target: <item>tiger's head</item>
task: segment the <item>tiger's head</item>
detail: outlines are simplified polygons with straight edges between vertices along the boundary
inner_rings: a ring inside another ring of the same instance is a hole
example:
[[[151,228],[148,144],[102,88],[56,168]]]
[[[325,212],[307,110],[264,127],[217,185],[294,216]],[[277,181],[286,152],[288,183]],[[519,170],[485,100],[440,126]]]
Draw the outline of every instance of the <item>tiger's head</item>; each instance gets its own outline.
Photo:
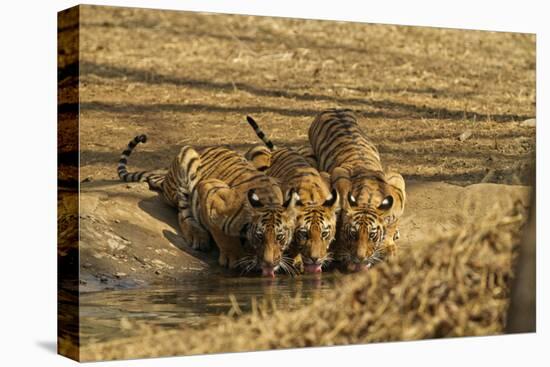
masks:
[[[251,209],[250,219],[244,230],[242,235],[248,255],[240,262],[245,271],[257,270],[261,270],[263,276],[274,277],[276,271],[280,269],[292,274],[290,259],[285,258],[283,254],[289,246],[291,242],[295,224],[295,209],[298,198],[294,190],[290,190],[286,195],[286,199],[283,203],[269,202],[262,201],[259,194],[256,189],[250,189],[247,194],[247,199]]]
[[[386,233],[386,227],[381,216],[381,208],[369,205],[367,206],[359,206],[354,196],[348,193],[349,208],[343,211],[340,217],[340,229],[337,243],[339,244],[335,250],[335,258],[346,266],[347,270],[354,271],[365,270],[380,260],[383,255],[383,243]],[[388,205],[388,200],[383,206]]]
[[[296,203],[297,207],[296,224],[292,245],[294,252],[300,254],[304,266],[304,270],[309,273],[320,273],[324,264],[330,260],[330,254],[328,250],[335,238],[336,232],[337,212],[339,208],[338,192],[334,189],[321,205],[304,205],[300,200]]]
[[[379,178],[364,180],[355,186],[355,190],[350,190],[343,201],[343,209],[339,218],[339,232],[334,251],[336,260],[340,261],[348,271],[356,271],[365,270],[384,259],[390,246],[394,246],[399,233],[396,228],[397,222],[403,211],[404,205],[404,182],[401,176],[397,175],[384,179]]]

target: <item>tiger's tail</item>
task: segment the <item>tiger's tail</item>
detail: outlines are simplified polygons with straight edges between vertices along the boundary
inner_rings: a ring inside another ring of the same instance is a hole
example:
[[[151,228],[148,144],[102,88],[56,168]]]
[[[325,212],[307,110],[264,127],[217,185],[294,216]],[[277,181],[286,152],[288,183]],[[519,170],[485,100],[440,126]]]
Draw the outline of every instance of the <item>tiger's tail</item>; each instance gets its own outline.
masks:
[[[118,163],[117,172],[121,181],[128,182],[148,182],[150,189],[155,190],[159,190],[165,175],[160,175],[151,171],[128,172],[127,167],[127,161],[132,152],[139,143],[146,143],[147,139],[146,135],[142,134],[137,136],[132,140],[129,143],[126,149],[122,153]]]
[[[261,129],[256,122],[251,116],[247,116],[246,118],[249,124],[254,130],[256,134],[264,143],[269,149],[271,151],[275,150],[275,147],[272,141],[268,138],[267,138],[265,134]]]

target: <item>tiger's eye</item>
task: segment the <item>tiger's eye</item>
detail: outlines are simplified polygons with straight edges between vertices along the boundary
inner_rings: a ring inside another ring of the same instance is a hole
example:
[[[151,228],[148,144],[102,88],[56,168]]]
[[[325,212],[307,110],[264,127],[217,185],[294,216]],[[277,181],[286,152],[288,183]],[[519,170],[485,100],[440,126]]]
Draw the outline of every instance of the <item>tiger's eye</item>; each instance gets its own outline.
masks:
[[[284,241],[285,237],[284,234],[278,234],[276,237],[277,241],[281,242]]]
[[[330,231],[328,230],[324,230],[321,234],[324,239],[328,238],[330,234]]]

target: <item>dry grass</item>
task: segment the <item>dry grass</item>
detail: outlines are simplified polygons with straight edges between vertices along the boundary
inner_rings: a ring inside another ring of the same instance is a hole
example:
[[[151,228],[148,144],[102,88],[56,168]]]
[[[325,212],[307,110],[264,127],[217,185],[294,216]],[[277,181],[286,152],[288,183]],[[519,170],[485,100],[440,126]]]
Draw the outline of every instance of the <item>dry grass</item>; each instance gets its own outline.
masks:
[[[306,140],[308,127],[317,111],[331,107],[347,107],[357,111],[361,125],[378,146],[385,164],[392,166],[407,178],[468,184],[482,181],[518,184],[526,184],[530,158],[535,146],[535,130],[515,123],[535,115],[535,35],[521,34],[261,17],[223,15],[84,6],[81,13],[81,75],[80,104],[82,176],[98,180],[115,178],[114,166],[121,149],[137,133],[149,133],[150,140],[129,163],[139,169],[149,169],[168,164],[181,145],[190,143],[199,147],[225,143],[241,151],[259,142],[243,119],[246,114],[254,115],[276,143],[301,144]],[[457,138],[466,130],[471,130],[472,136],[463,142]]]
[[[503,331],[508,300],[508,291],[512,273],[511,266],[526,217],[524,207],[517,206],[504,214],[495,215],[465,226],[453,233],[436,238],[407,252],[407,256],[402,256],[376,267],[367,273],[348,277],[331,293],[296,311],[267,310],[259,308],[254,312],[234,319],[227,317],[218,323],[203,330],[175,329],[170,331],[144,330],[139,337],[86,346],[81,351],[81,357],[86,360],[133,358],[185,354],[198,354],[347,344],[449,337],[499,334]]]

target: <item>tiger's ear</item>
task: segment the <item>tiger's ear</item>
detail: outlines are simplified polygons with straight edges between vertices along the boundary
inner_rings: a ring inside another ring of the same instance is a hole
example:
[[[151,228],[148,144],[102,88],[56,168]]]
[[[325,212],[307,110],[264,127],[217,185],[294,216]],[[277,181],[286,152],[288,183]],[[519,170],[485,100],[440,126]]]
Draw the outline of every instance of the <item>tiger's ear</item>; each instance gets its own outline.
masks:
[[[254,208],[258,208],[263,206],[263,204],[256,193],[254,189],[250,189],[247,193],[247,198],[249,202],[250,205]]]
[[[333,188],[330,195],[325,201],[323,204],[324,207],[335,209],[336,208],[339,206],[339,198],[337,190]]]
[[[358,205],[355,197],[351,192],[348,192],[347,198],[346,202],[352,207],[356,207]]]
[[[385,174],[387,183],[390,187],[392,192],[391,195],[393,197],[395,210],[397,210],[396,215],[400,216],[403,212],[406,199],[405,182],[403,178],[400,174],[393,171],[386,171]]]
[[[300,198],[298,194],[294,188],[291,188],[291,189],[287,191],[285,203],[284,201],[283,206],[284,207],[288,216],[294,220],[296,219],[297,213],[296,207],[299,205],[302,205]]]
[[[395,188],[404,192],[405,190],[405,182],[403,177],[399,173],[392,171],[386,171],[385,174],[386,182],[391,185],[395,187]]]
[[[293,187],[286,192],[285,196],[285,200],[283,204],[284,207],[288,209],[292,209],[296,206],[301,206],[303,205],[297,192]]]

